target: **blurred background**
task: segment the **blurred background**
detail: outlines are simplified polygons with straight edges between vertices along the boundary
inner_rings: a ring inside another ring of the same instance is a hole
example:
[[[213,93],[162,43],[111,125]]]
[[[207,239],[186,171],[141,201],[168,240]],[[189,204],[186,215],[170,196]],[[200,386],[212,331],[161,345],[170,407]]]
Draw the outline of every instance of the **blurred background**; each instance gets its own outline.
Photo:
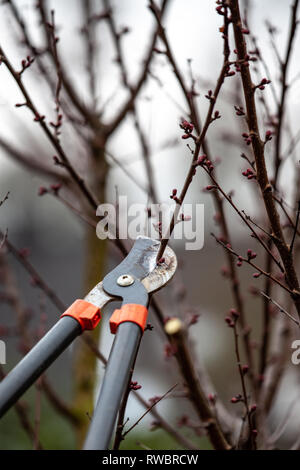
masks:
[[[9,192],[8,200],[0,207],[0,227],[18,250],[29,250],[28,259],[65,305],[85,295],[87,287],[86,261],[88,256],[86,224],[57,197],[52,194],[38,195],[40,188],[58,182],[65,171],[53,165],[54,151],[28,109],[14,105],[24,101],[14,80],[2,63],[0,72],[0,199]],[[232,332],[224,323],[224,316],[233,305],[229,283],[220,272],[225,260],[222,248],[215,243],[210,233],[218,233],[212,196],[202,189],[208,184],[205,173],[198,171],[184,202],[204,204],[204,247],[198,251],[185,251],[184,240],[171,243],[176,252],[181,268],[173,282],[158,296],[166,316],[179,316],[185,319],[199,313],[199,321],[189,329],[189,335],[194,354],[209,372],[213,385],[231,413],[242,414],[239,405],[230,404],[231,397],[239,392],[240,385],[234,353]],[[181,188],[190,163],[190,151],[181,137],[180,120],[187,117],[186,104],[171,67],[163,54],[155,54],[150,68],[151,72],[136,100],[136,112],[148,144],[158,201],[172,204],[169,197],[173,188]],[[54,8],[60,59],[82,102],[100,111],[102,121],[110,122],[128,97],[120,78],[120,70],[108,25],[103,20],[93,28],[95,47],[94,61],[95,89],[91,95],[87,61],[82,29],[86,23],[85,3],[78,0],[47,1],[48,12]],[[205,95],[215,84],[222,62],[221,17],[216,14],[214,0],[171,0],[163,22],[179,68],[188,83],[194,78],[200,116],[204,119],[208,105]],[[264,224],[264,214],[256,196],[256,188],[240,174],[247,167],[240,155],[245,148],[241,135],[245,130],[232,105],[243,104],[238,76],[226,81],[216,108],[222,116],[208,131],[208,140],[213,157],[219,161],[217,172],[225,192],[233,190],[238,206]],[[5,298],[7,275],[10,287],[19,300],[19,307],[27,313],[33,342],[57,320],[59,313],[12,254],[5,254],[6,261],[1,261],[1,273],[0,336],[7,344],[7,373],[22,357],[22,345],[15,333],[4,334],[16,324],[16,312]],[[106,144],[108,170],[104,201],[115,203],[116,193],[127,196],[130,203],[148,203],[150,197],[132,181],[132,177],[146,187],[148,177],[132,115],[128,114]],[[122,40],[129,80],[134,83],[139,75],[155,23],[146,1],[115,0],[110,3],[118,29],[129,28]],[[142,386],[141,393],[145,399],[165,393],[178,379],[177,366],[173,358],[166,357],[165,339],[152,312],[149,320],[155,328],[144,335],[134,377]],[[289,2],[248,0],[240,3],[248,12],[249,29],[257,39],[276,91],[279,85],[279,71],[266,22],[271,17],[276,30],[276,44],[281,55],[285,53],[290,13]],[[294,408],[279,445],[288,448],[298,426],[299,367],[290,364],[287,368],[270,417],[271,428],[284,417],[292,403]],[[41,442],[46,449],[72,449],[77,445],[73,427],[56,412],[42,393],[39,432]],[[0,44],[16,69],[30,52],[23,40],[22,32],[12,12],[11,2],[2,1],[0,18]],[[252,279],[253,270],[244,265],[239,271],[242,295],[245,301],[248,321],[251,325],[253,345],[260,344],[262,327],[262,299],[249,293],[250,286],[262,287],[264,281]],[[22,77],[35,105],[48,121],[55,120],[54,90],[46,83],[35,61]],[[153,424],[153,418],[148,414],[129,436],[120,448],[178,448],[178,444]],[[74,354],[77,346],[71,346],[46,373],[56,393],[66,402],[71,402],[73,394]],[[72,122],[64,116],[60,140],[80,175],[89,181],[88,152],[80,133],[76,133]],[[0,449],[30,449],[33,445],[18,420],[14,409],[0,420]],[[297,135],[300,92],[296,78],[299,73],[298,57],[300,44],[296,38],[288,78],[293,83],[289,91],[287,114],[292,135]],[[27,26],[33,43],[42,48],[44,39],[36,1],[14,0],[14,4]],[[233,245],[240,254],[251,248],[263,257],[253,239],[230,207],[224,206]],[[177,427],[182,416],[191,412],[184,398],[174,396],[157,405],[159,412]],[[292,157],[285,161],[280,174],[280,190],[291,205],[295,190],[295,165]],[[105,312],[101,330],[100,349],[107,356],[112,343],[106,321],[113,306]],[[24,397],[31,421],[36,424],[38,390],[33,387]],[[126,412],[131,426],[145,410],[132,395]],[[119,253],[108,243],[103,270],[107,272],[120,261]],[[197,435],[191,428],[182,428],[183,433],[203,448],[210,447],[205,437]],[[72,195],[69,187],[62,184],[62,198],[77,207],[76,193]],[[105,11],[105,4],[97,0],[89,2],[93,14]],[[264,96],[272,110],[275,106],[271,89],[267,87]],[[267,149],[267,165],[272,169],[272,143]],[[291,137],[287,132],[281,147],[288,147]],[[100,364],[97,368],[97,378],[101,379],[103,368]],[[261,107],[262,126],[267,126]],[[50,71],[53,64],[45,59],[46,66]],[[258,70],[257,76],[263,78],[266,73]],[[19,152],[16,156],[9,145]]]

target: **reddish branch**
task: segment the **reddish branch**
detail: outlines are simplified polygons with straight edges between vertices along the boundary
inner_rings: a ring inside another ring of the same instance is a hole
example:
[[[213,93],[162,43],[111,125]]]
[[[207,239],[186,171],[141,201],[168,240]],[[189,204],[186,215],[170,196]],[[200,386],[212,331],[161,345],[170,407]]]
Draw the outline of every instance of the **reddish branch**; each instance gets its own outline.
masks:
[[[166,392],[153,403],[152,403],[140,417],[131,427],[124,432],[123,431],[122,438],[124,439],[126,435],[134,429],[149,412],[161,401],[170,393],[171,393],[173,389],[178,385],[176,384],[175,384]]]
[[[195,126],[198,135],[202,134],[199,114],[195,102],[195,91],[187,86],[184,78],[177,64],[165,31],[161,24],[158,9],[154,2],[151,2],[151,9],[156,19],[157,23],[161,26],[159,31],[160,37],[164,43],[165,49],[164,53],[168,59],[177,80],[186,100],[190,113],[189,117],[191,121]],[[249,373],[253,386],[255,387],[253,364],[253,356],[249,338],[250,330],[246,322],[246,318],[244,306],[240,289],[240,286],[233,258],[229,252],[225,249],[228,265],[232,291],[235,302],[235,306],[239,312],[245,350],[250,369]],[[226,219],[222,198],[217,191],[213,191],[212,194],[220,219],[220,224],[222,232],[222,238],[230,244],[230,236]],[[202,142],[202,147],[205,155],[207,155],[208,160],[212,161],[207,140],[204,138]],[[226,31],[224,31],[225,38],[224,47],[224,60],[229,59],[229,47],[226,36]],[[226,29],[229,28],[227,24]]]
[[[55,14],[53,9],[51,12],[51,23],[48,24],[49,33],[51,40],[51,44],[52,52],[54,59],[56,67],[57,75],[57,82],[55,92],[55,100],[56,122],[50,122],[50,124],[54,129],[54,134],[58,141],[59,139],[60,130],[62,123],[62,119],[61,108],[60,97],[62,86],[62,78],[61,65],[58,56],[57,47],[57,43],[59,39],[56,35]]]
[[[256,449],[256,444],[253,433],[253,427],[251,418],[251,414],[249,405],[249,401],[246,387],[245,374],[245,370],[242,365],[239,348],[238,334],[236,322],[236,318],[232,321],[233,325],[234,336],[235,352],[237,361],[237,365],[240,377],[242,388],[243,396],[243,400],[245,408],[248,425],[249,436],[247,440],[248,441],[246,445],[250,445],[250,448]],[[246,369],[246,373],[249,371]]]
[[[115,130],[122,121],[127,114],[132,108],[135,102],[137,96],[145,82],[148,75],[149,68],[152,60],[153,54],[153,50],[155,46],[158,34],[158,28],[156,28],[152,36],[148,50],[143,61],[143,68],[138,79],[134,85],[130,87],[130,94],[129,98],[125,103],[121,109],[118,114],[108,126],[106,134],[108,138]],[[160,12],[160,19],[162,19],[166,12],[169,0],[163,0]]]
[[[58,139],[50,130],[45,121],[45,116],[42,116],[38,111],[24,85],[20,73],[16,71],[2,49],[0,46],[0,60],[4,63],[16,82],[25,99],[25,105],[33,114],[35,122],[37,121],[58,154],[64,166],[87,200],[94,209],[98,208],[96,200],[87,187],[83,179],[79,175],[71,164],[69,159],[60,143]]]
[[[170,342],[173,347],[174,355],[177,359],[181,373],[188,385],[188,389],[187,392],[198,416],[206,431],[214,448],[217,450],[230,450],[231,447],[227,441],[217,419],[212,410],[201,386],[190,351],[185,336],[185,332],[180,322],[178,322],[178,326],[172,332],[168,330],[168,324],[166,324],[166,329]]]
[[[294,264],[293,255],[284,237],[279,217],[272,194],[273,190],[268,177],[264,156],[265,142],[261,140],[256,109],[255,98],[249,65],[246,59],[248,58],[247,48],[244,36],[238,0],[230,0],[229,3],[232,15],[232,20],[234,32],[235,42],[238,58],[240,62],[240,70],[247,112],[247,123],[256,164],[257,180],[260,189],[270,224],[272,228],[273,241],[279,253],[285,269],[286,278],[294,304],[300,318],[300,295],[299,284]]]
[[[283,313],[284,314],[299,327],[300,326],[300,322],[295,318],[285,309],[280,305],[277,302],[264,292],[261,292],[261,293],[267,300],[269,302],[273,304],[278,308],[279,312]]]

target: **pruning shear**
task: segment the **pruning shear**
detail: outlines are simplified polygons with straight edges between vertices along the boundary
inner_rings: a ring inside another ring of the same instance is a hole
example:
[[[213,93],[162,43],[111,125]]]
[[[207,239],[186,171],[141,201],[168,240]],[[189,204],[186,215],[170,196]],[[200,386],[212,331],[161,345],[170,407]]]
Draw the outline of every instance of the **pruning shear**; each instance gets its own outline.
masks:
[[[149,300],[149,295],[162,288],[173,276],[177,267],[177,261],[176,256],[170,247],[165,248],[164,259],[158,263],[156,259],[160,242],[147,237],[138,237],[127,257],[90,291],[84,299],[78,299],[63,313],[58,321],[49,331],[2,381],[0,385],[0,418],[71,343],[74,339],[86,330],[92,330],[99,324],[101,317],[101,311],[109,302],[122,299],[122,304],[120,309],[115,310],[110,319],[110,330],[115,337],[109,357],[99,395],[85,443],[84,449],[108,449],[121,401],[129,382],[142,335],[146,326]]]

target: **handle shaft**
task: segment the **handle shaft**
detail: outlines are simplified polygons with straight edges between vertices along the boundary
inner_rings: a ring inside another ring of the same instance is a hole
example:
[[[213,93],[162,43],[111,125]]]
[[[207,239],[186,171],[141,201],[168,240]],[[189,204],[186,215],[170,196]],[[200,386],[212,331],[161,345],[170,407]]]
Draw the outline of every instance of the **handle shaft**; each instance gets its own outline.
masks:
[[[136,323],[128,322],[119,324],[107,365],[98,400],[94,412],[93,417],[83,450],[104,450],[108,448],[115,424],[116,419],[120,406],[122,398],[128,384],[129,376],[135,360],[142,334],[141,328]]]
[[[82,331],[81,327],[78,321],[68,315],[60,319],[49,331],[31,350],[0,383],[0,417],[2,416],[55,360],[71,343]]]

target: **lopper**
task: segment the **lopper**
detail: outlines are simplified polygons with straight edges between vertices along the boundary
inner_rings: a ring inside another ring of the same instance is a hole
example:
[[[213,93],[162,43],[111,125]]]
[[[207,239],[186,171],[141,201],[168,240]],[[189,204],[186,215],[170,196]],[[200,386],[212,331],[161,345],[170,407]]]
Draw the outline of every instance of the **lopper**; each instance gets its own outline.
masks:
[[[78,299],[63,313],[58,321],[49,331],[2,381],[0,385],[0,418],[71,343],[78,336],[86,330],[92,330],[99,324],[101,317],[101,310],[110,302],[116,300],[123,300],[120,308],[114,311],[110,319],[110,330],[115,336],[89,430],[87,436],[84,449],[108,449],[123,395],[128,386],[141,338],[147,322],[149,295],[163,287],[174,275],[177,265],[176,256],[170,247],[166,248],[163,261],[158,264],[156,260],[160,242],[146,237],[138,237],[127,257],[100,282],[95,286],[83,300]]]

